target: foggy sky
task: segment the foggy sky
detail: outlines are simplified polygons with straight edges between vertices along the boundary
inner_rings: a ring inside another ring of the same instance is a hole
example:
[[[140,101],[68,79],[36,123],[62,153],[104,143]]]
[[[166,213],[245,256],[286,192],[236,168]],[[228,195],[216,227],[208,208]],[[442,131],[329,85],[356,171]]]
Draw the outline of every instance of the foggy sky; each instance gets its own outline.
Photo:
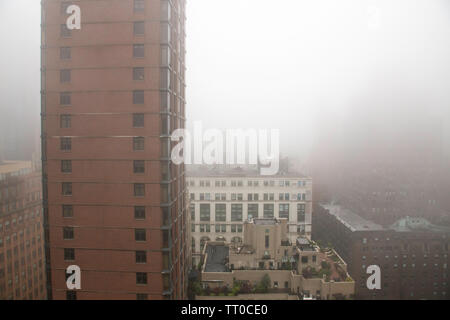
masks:
[[[189,124],[200,119],[204,126],[222,129],[233,128],[276,128],[281,130],[281,149],[284,154],[306,157],[318,131],[340,125],[340,120],[351,117],[355,108],[373,110],[382,105],[408,109],[409,101],[421,101],[414,107],[416,112],[432,112],[448,124],[450,103],[450,3],[445,0],[315,0],[189,0],[187,6],[187,109]],[[0,36],[2,40],[0,83],[0,152],[11,158],[24,156],[23,144],[32,145],[39,134],[40,0],[0,0]]]

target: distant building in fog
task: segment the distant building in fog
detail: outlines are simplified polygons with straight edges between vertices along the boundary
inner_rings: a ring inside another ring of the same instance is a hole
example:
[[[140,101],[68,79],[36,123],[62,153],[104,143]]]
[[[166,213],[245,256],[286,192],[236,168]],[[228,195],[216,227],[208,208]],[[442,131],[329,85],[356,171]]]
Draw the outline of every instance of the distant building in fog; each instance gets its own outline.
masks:
[[[37,162],[23,161],[7,161],[0,163],[0,300],[17,300],[27,299],[31,300],[46,299],[46,285],[44,240],[42,208],[42,185],[40,167]]]
[[[347,262],[348,271],[356,283],[355,294],[357,299],[422,299],[445,300],[450,299],[449,258],[450,228],[446,227],[433,225],[423,218],[409,217],[403,218],[386,228],[361,217],[354,212],[343,207],[334,205],[315,205],[314,209],[312,238],[322,244],[332,245],[341,257]],[[368,290],[366,283],[369,276],[366,271],[369,265],[378,265],[381,269],[381,290]]]

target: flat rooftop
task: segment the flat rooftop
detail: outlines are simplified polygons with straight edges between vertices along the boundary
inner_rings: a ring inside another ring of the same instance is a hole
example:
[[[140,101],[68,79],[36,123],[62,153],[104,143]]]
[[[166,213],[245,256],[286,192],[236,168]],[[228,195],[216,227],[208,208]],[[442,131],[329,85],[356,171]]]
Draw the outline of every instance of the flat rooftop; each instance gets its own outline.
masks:
[[[256,218],[252,220],[255,225],[273,225],[277,224],[277,220],[274,218]]]
[[[353,212],[338,205],[322,204],[322,207],[329,211],[331,215],[335,216],[340,222],[346,226],[352,231],[375,231],[386,230],[382,226],[364,218],[358,215]]]
[[[207,244],[206,251],[207,256],[204,271],[207,272],[227,272],[228,270],[226,266],[226,263],[229,256],[229,247],[225,245]]]
[[[291,178],[310,179],[310,178],[300,173],[291,171],[287,172],[280,170],[277,175],[266,176],[262,176],[257,166],[241,166],[219,165],[215,166],[211,165],[189,165],[185,168],[187,172],[190,177],[206,177],[210,178],[231,177],[238,177],[267,178],[268,180],[274,178]]]
[[[30,171],[32,166],[31,161],[2,161],[4,162],[0,162],[0,174],[3,174],[18,173],[22,171],[27,171],[28,168]]]
[[[397,221],[397,222],[390,226],[390,228],[398,232],[410,232],[414,231],[419,232],[446,233],[450,233],[450,228],[445,226],[440,226],[432,224],[423,218],[418,218],[406,217]]]

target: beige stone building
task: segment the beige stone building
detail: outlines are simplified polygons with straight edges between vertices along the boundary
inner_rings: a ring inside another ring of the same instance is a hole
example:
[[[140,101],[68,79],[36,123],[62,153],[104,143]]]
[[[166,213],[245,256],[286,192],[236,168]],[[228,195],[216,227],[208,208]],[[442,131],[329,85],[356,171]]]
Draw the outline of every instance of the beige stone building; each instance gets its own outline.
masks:
[[[347,265],[334,250],[325,251],[305,237],[296,238],[295,243],[291,243],[287,234],[287,219],[263,218],[250,220],[244,224],[244,242],[240,244],[220,242],[208,242],[203,252],[203,263],[201,271],[201,281],[203,292],[198,299],[213,299],[214,295],[232,297],[236,299],[254,299],[264,293],[264,299],[349,299],[353,297],[355,284],[353,280],[347,273]],[[262,292],[260,282],[266,277],[267,286]],[[245,292],[234,289],[240,285],[246,288]]]

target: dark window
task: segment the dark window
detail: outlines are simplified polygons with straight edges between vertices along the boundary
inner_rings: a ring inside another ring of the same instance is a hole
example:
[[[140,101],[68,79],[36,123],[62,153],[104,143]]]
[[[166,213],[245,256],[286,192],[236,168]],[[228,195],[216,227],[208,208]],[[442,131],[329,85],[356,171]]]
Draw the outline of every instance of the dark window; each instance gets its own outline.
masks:
[[[70,105],[71,103],[71,93],[69,92],[64,92],[60,93],[60,104],[63,105]]]
[[[272,204],[264,204],[264,210],[263,214],[264,218],[273,218],[274,216],[274,205]]]
[[[135,22],[134,23],[134,35],[144,35],[145,33],[145,25],[144,21],[137,21]]]
[[[66,291],[66,299],[69,300],[77,300],[77,295],[76,291]]]
[[[133,127],[136,128],[140,128],[144,127],[145,122],[144,119],[144,114],[133,114]]]
[[[145,69],[142,67],[135,67],[137,68],[133,68],[133,80],[137,80],[140,81],[145,79]]]
[[[71,81],[71,70],[67,69],[64,69],[60,70],[60,82],[62,83],[66,83]]]
[[[60,32],[60,36],[63,37],[71,37],[72,34],[70,29],[68,29],[66,24],[61,24]]]
[[[200,204],[200,221],[210,221],[210,204]]]
[[[143,0],[134,0],[134,11],[137,12],[143,12],[145,9],[145,1]]]
[[[289,204],[279,204],[279,218],[284,218],[289,219]]]
[[[231,221],[242,221],[243,219],[243,208],[242,204],[232,204],[231,207]]]
[[[136,283],[139,284],[147,284],[147,273],[143,273],[139,272],[140,273],[136,273]]]
[[[140,183],[136,183],[135,185],[134,183],[134,196],[137,197],[144,197],[145,195],[145,184]]]
[[[297,204],[297,221],[300,222],[305,222],[306,206],[305,204]]]
[[[226,221],[226,204],[216,204],[215,207],[215,221],[224,222]]]
[[[71,115],[70,115],[64,114],[66,115],[60,115],[60,128],[71,128]]]
[[[140,90],[135,90],[137,91],[133,91],[133,104],[144,104],[145,100],[144,91]]]
[[[134,163],[134,173],[145,173],[145,161],[143,160],[135,160]]]
[[[248,217],[251,218],[258,218],[258,204],[248,204]]]
[[[146,263],[147,261],[147,255],[146,251],[136,251],[136,256],[135,254],[136,262],[137,263]]]
[[[265,248],[269,248],[270,243],[269,242],[269,235],[266,235],[265,238]]]
[[[133,45],[133,57],[136,58],[141,58],[145,57],[145,48],[144,44],[137,44]]]
[[[62,183],[62,194],[65,196],[71,196],[72,194],[72,183],[67,182],[63,182],[65,183]]]
[[[144,137],[137,137],[133,138],[133,150],[138,151],[144,150],[144,144],[145,142]]]
[[[137,294],[136,297],[137,300],[148,300],[148,294]]]
[[[138,206],[134,207],[134,215],[135,219],[140,220],[144,220],[146,217],[146,212],[145,207],[141,206]]]
[[[62,160],[61,163],[61,172],[66,173],[71,173],[72,171],[72,164],[71,160]]]
[[[74,239],[74,228],[72,227],[64,227],[63,230],[63,239],[68,240]]]
[[[63,137],[65,138],[61,138],[60,143],[60,147],[62,151],[71,151],[71,138]]]
[[[65,248],[64,251],[64,260],[67,261],[74,261],[75,259],[75,249],[71,248]]]
[[[69,47],[61,47],[60,50],[60,59],[64,60],[71,59],[71,48]]]
[[[146,230],[144,229],[135,229],[135,241],[146,241]]]
[[[72,218],[73,216],[73,206],[71,205],[63,205],[62,207],[63,213],[63,217],[66,218]]]

